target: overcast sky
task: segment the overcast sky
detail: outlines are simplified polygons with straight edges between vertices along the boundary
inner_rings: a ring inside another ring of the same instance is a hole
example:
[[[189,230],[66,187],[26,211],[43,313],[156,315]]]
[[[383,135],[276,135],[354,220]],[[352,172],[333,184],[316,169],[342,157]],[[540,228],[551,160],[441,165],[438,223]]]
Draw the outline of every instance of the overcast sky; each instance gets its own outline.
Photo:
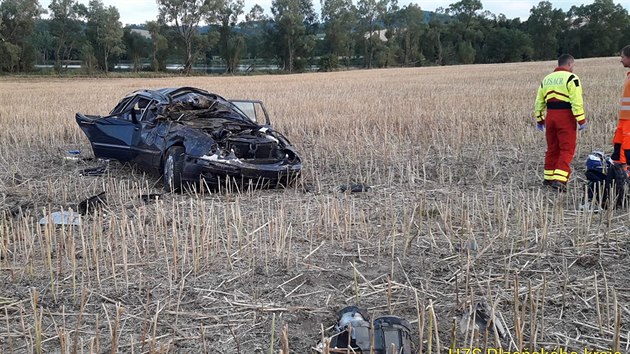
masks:
[[[147,21],[156,19],[158,13],[157,8],[156,0],[103,0],[104,6],[115,6],[119,11],[123,25],[130,24],[141,24]],[[483,10],[487,10],[497,15],[502,13],[511,19],[519,17],[524,21],[529,15],[529,10],[538,4],[542,0],[518,0],[514,1],[496,0],[481,0],[483,6]],[[433,11],[440,6],[446,8],[451,4],[457,2],[457,0],[432,1],[424,0],[398,0],[400,8],[410,3],[415,3],[419,5],[422,10]],[[566,12],[573,5],[591,4],[593,0],[578,1],[560,0],[550,0],[554,8],[560,8]],[[265,13],[269,15],[271,14],[270,8],[272,0],[245,0],[245,12],[248,13],[252,6],[257,3],[265,9]],[[40,3],[46,10],[51,0],[39,0]],[[319,13],[320,5],[320,0],[313,0],[316,12]],[[627,10],[629,7],[626,1],[613,0],[617,4],[621,3]],[[77,0],[81,3],[88,4],[89,0]],[[358,0],[352,0],[356,4]]]

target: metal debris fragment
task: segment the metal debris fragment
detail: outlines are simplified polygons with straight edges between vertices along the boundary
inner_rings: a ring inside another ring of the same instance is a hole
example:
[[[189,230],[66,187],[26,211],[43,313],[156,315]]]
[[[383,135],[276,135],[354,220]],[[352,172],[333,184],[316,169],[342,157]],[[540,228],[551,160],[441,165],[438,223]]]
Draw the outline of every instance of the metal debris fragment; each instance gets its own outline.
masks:
[[[351,183],[347,184],[343,184],[338,187],[339,191],[342,193],[354,193],[367,192],[367,191],[372,188],[368,185],[360,183]]]
[[[96,167],[83,169],[79,172],[79,176],[100,176],[104,174],[108,171],[109,164],[109,160],[102,160],[100,165]]]
[[[51,223],[58,225],[77,225],[75,226],[81,225],[81,215],[78,213],[71,211],[54,212],[40,219],[39,224],[44,225]]]

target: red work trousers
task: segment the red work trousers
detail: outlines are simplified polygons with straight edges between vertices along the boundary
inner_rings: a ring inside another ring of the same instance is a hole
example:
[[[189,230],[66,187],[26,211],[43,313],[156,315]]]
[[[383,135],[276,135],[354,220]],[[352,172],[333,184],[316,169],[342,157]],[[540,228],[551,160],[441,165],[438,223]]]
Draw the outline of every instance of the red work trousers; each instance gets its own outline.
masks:
[[[547,111],[545,122],[546,132],[547,150],[545,154],[544,175],[545,180],[554,181],[567,182],[571,171],[570,164],[573,158],[576,146],[576,132],[577,122],[570,109],[553,109]]]
[[[613,140],[613,145],[614,149],[613,153],[611,157],[614,161],[625,164],[629,162],[630,156],[630,120],[621,120],[620,118]]]

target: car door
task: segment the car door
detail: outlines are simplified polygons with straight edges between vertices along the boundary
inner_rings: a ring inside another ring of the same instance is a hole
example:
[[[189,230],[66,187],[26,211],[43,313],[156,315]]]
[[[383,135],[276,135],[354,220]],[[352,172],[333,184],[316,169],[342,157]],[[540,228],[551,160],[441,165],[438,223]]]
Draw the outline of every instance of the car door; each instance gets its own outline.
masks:
[[[140,113],[139,123],[139,135],[136,143],[133,147],[133,161],[147,169],[159,169],[161,159],[161,155],[164,145],[164,133],[162,133],[164,122],[158,120],[156,115],[157,101],[151,101],[149,102],[139,102]]]
[[[252,100],[233,99],[228,100],[237,107],[239,111],[248,117],[252,121],[260,125],[270,125],[270,122],[268,114],[262,102],[258,100]]]
[[[140,125],[138,119],[140,115],[138,110],[134,108],[148,99],[137,96],[128,98],[126,102],[121,102],[111,115],[103,117],[82,115],[78,113],[76,117],[78,123],[89,139],[96,157],[102,158],[115,159],[124,162],[130,161],[137,158],[138,152],[136,147],[140,134]]]

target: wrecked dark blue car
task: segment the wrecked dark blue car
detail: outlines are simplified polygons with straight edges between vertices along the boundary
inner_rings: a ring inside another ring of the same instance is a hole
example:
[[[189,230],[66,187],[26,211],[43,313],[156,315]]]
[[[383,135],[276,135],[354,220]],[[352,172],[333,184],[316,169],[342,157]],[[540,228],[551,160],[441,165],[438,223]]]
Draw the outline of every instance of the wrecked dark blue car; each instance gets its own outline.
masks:
[[[253,100],[227,100],[218,95],[197,88],[181,87],[136,91],[123,98],[107,116],[76,114],[77,122],[90,141],[95,157],[126,162],[139,166],[143,170],[161,173],[166,191],[181,191],[183,185],[193,182],[203,181],[210,186],[218,186],[227,181],[258,187],[288,186],[298,177],[302,166],[300,157],[286,137],[271,128],[269,118],[262,102]]]

